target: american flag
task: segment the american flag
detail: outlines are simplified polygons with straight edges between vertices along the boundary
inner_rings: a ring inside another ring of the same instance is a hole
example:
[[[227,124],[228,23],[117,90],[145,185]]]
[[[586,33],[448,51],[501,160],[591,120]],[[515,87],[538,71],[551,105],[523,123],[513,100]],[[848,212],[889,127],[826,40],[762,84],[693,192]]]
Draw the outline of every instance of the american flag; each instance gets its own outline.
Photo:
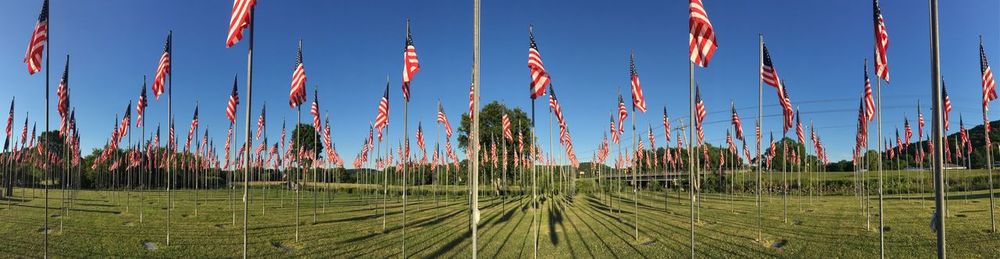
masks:
[[[168,149],[171,149],[171,151],[176,151],[176,141],[175,132],[174,121],[171,119],[169,127],[169,137],[167,145],[168,145]]]
[[[235,0],[232,9],[228,32],[227,34],[226,47],[231,47],[237,43],[242,39],[244,29],[248,27],[252,21],[251,17],[256,0]]]
[[[190,144],[193,137],[196,133],[199,121],[198,116],[198,107],[196,104],[196,106],[190,127],[188,136],[185,143],[185,149],[183,150],[187,151],[190,150]]]
[[[171,74],[171,64],[172,42],[172,31],[169,32],[165,41],[164,50],[158,63],[152,86],[153,95],[156,99],[165,92],[166,80],[168,74]]]
[[[761,145],[762,138],[762,134],[760,126],[760,120],[755,120],[755,129],[756,143],[756,147],[758,151],[758,156],[760,155],[759,152]]]
[[[783,109],[783,132],[786,133],[789,129],[793,127],[793,120],[795,114],[791,104],[789,95],[786,87],[784,87],[786,83],[782,82],[783,88],[781,93],[779,93],[779,97],[782,101],[780,103]]]
[[[378,105],[377,110],[377,115],[376,115],[374,127],[379,130],[381,136],[381,132],[384,127],[387,126],[389,117],[389,94],[388,96],[389,85],[387,81],[385,88],[384,94],[381,99]]]
[[[903,143],[910,143],[913,134],[907,118],[904,118],[904,128],[905,142]]]
[[[42,68],[41,60],[46,43],[47,45],[48,32],[49,0],[45,0],[30,39],[23,62],[27,65],[29,74],[32,75],[40,71]]]
[[[732,115],[731,122],[735,130],[735,134],[737,139],[742,140],[744,140],[744,136],[743,132],[741,119],[740,119],[738,114],[733,103],[731,103],[731,107]]]
[[[918,99],[917,107],[918,119],[918,139],[923,138],[923,136],[922,131],[925,124],[924,117],[922,116],[922,112],[920,108],[920,104]]]
[[[12,131],[13,123],[15,108],[15,98],[12,98],[12,99],[9,111],[7,122],[5,129],[6,134],[8,137],[12,135]]]
[[[426,153],[425,149],[425,145],[424,136],[422,129],[422,124],[418,122],[418,128],[416,132],[416,141],[418,146],[422,151]]]
[[[944,107],[942,116],[944,129],[946,132],[949,128],[949,114],[952,109],[952,105],[949,96],[948,96],[945,84],[943,78],[941,79],[942,83],[943,108]]]
[[[747,146],[746,141],[743,141],[743,146],[742,146],[744,153],[744,157],[745,155],[746,159],[748,162],[751,161],[751,155],[750,151]]]
[[[298,43],[298,48],[295,68],[292,75],[289,97],[289,105],[293,108],[295,108],[302,104],[306,99],[306,77],[302,55],[302,40],[300,39]]]
[[[318,90],[314,90],[314,100],[310,108],[310,112],[313,116],[313,122],[314,130],[317,132],[321,132],[322,128],[319,109],[318,96]]]
[[[669,118],[667,112],[666,107],[664,107],[663,112],[663,123],[665,134],[665,141],[669,143],[671,135]]]
[[[144,77],[144,80],[136,106],[137,119],[136,120],[136,127],[142,127],[144,111],[148,105],[148,102],[146,92],[146,83]]]
[[[266,103],[262,108],[260,115],[257,122],[257,128],[255,137],[258,141],[259,140],[266,124]]]
[[[780,78],[774,66],[768,50],[766,45],[762,44],[763,57],[761,67],[761,80],[766,84],[774,87],[779,90],[779,96],[781,92]]]
[[[709,62],[717,48],[716,36],[712,25],[709,19],[706,11],[701,0],[689,0],[689,50],[691,62],[703,67],[707,67]]]
[[[68,118],[69,109],[70,105],[69,95],[68,74],[69,56],[67,54],[67,61],[65,65],[64,72],[57,88],[57,94],[58,98],[57,109],[58,114],[61,118],[60,123],[60,135],[64,135],[66,121]]]
[[[878,77],[887,82],[889,81],[889,76],[887,60],[887,50],[889,41],[883,17],[882,17],[879,5],[878,0],[873,0],[873,5],[875,40],[875,70]]]
[[[651,125],[650,125],[648,129],[648,137],[650,145],[650,148],[655,151],[656,150],[655,139]]]
[[[544,95],[546,86],[550,83],[550,77],[543,64],[542,59],[533,35],[533,31],[532,27],[529,27],[529,41],[528,66],[532,81],[530,87],[530,96],[533,100],[540,96]]]
[[[420,70],[420,66],[412,39],[412,36],[410,31],[409,20],[407,20],[407,26],[406,28],[407,32],[404,53],[404,64],[402,84],[402,88],[404,99],[408,103],[410,99],[410,83],[416,73]]]
[[[560,128],[565,128],[565,122],[561,107],[557,98],[554,92],[554,86],[550,86],[549,89],[550,96],[549,101],[549,108],[554,114],[559,124]]]
[[[470,83],[469,102],[468,101],[469,111],[469,116],[470,120],[474,118],[475,118],[475,112],[478,108],[475,104],[475,85],[474,83]]]
[[[868,122],[873,121],[875,118],[876,107],[874,102],[873,93],[872,87],[870,82],[867,70],[867,58],[865,62],[864,75],[864,99],[865,117]]]
[[[120,132],[118,135],[119,140],[123,137],[127,136],[129,132],[131,115],[131,107],[132,105],[131,100],[127,106],[126,106],[125,110],[125,114],[122,119],[121,123],[119,127]]]
[[[804,144],[805,142],[804,129],[801,122],[801,118],[800,114],[798,110],[796,110],[796,131],[798,142]]]
[[[637,109],[642,112],[646,112],[646,105],[644,96],[636,68],[634,59],[634,55],[630,55],[630,76],[631,90],[633,102],[633,109]]]
[[[225,167],[228,167],[230,164],[230,153],[233,128],[232,124],[231,124],[227,131],[226,140],[224,145],[225,159]]]
[[[625,120],[628,116],[628,112],[624,103],[622,97],[619,93],[618,100],[618,113],[619,117],[618,124],[618,128],[619,134],[623,134],[624,130],[623,125]]]
[[[228,120],[229,120],[231,124],[235,123],[236,116],[237,111],[237,107],[240,101],[237,90],[237,82],[238,80],[236,76],[234,76],[234,82],[231,94],[228,101],[226,111],[226,116]]]
[[[614,120],[614,119],[613,115],[610,120],[610,130],[612,137],[612,142],[616,144],[619,144],[620,140],[618,131],[616,128]]]
[[[980,55],[980,63],[982,79],[983,97],[983,110],[988,112],[988,103],[998,98],[996,91],[996,84],[983,47],[981,36],[979,49]]]
[[[703,143],[704,139],[703,123],[707,113],[704,102],[700,94],[700,87],[696,87],[695,105],[696,125],[698,137],[698,144],[700,145]]]
[[[504,113],[502,116],[502,130],[503,138],[508,140],[513,141],[513,137],[511,127],[512,127],[510,119],[508,115],[509,114]]]
[[[451,137],[453,132],[450,124],[445,113],[441,104],[439,100],[438,104],[438,108],[437,117],[436,121],[444,126],[446,137],[450,138]]]

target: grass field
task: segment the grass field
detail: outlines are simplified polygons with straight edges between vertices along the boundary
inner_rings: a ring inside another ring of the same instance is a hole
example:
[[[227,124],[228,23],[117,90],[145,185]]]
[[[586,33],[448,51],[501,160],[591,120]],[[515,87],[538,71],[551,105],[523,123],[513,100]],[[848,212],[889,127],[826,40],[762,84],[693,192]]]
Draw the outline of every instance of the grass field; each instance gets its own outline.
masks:
[[[195,190],[173,191],[175,204],[171,219],[171,244],[166,245],[166,193],[161,190],[144,192],[142,223],[139,218],[139,193],[133,192],[126,212],[126,192],[86,191],[80,191],[67,215],[58,209],[50,209],[50,254],[56,257],[239,257],[242,249],[242,204],[236,195],[237,217],[234,225],[228,190],[197,191],[200,203],[195,214]],[[704,193],[696,229],[696,252],[698,257],[740,257],[857,258],[878,256],[877,215],[872,215],[869,230],[857,196],[840,194],[823,196],[791,195],[788,199],[788,223],[782,221],[783,201],[779,194],[764,195],[763,241],[755,241],[758,228],[753,195]],[[317,215],[313,220],[313,192],[300,192],[299,240],[295,241],[295,193],[274,189],[262,190],[259,185],[253,190],[250,205],[249,255],[256,257],[386,258],[400,256],[402,245],[402,204],[399,195],[389,194],[386,226],[383,233],[382,196],[343,191],[317,193]],[[624,192],[611,198],[602,193],[579,193],[574,196],[545,196],[540,211],[539,258],[612,257],[643,258],[687,257],[689,253],[689,205],[686,192],[671,191],[665,201],[664,192],[643,191],[639,198],[639,241],[633,237],[633,193]],[[406,252],[409,257],[470,257],[470,246],[467,201],[455,185],[446,202],[441,195],[410,195],[407,209]],[[486,194],[480,200],[482,219],[479,225],[479,255],[488,258],[531,258],[533,250],[531,230],[532,212],[525,196],[512,196],[505,200]],[[930,194],[902,194],[885,197],[887,256],[926,259],[935,255],[935,237],[929,225],[934,201]],[[985,191],[950,194],[947,230],[949,255],[956,258],[993,257],[1000,254],[1000,235],[990,233],[989,201]],[[16,190],[15,197],[0,204],[0,257],[41,257],[44,200],[40,189]],[[50,207],[61,206],[60,190],[50,190]],[[877,213],[877,200],[871,200],[872,213]]]

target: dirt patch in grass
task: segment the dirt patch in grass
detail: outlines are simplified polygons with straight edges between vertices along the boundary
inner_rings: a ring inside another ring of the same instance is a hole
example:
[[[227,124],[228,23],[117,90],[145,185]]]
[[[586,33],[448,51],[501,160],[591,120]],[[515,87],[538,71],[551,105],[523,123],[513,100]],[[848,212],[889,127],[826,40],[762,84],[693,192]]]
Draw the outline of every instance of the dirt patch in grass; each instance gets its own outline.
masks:
[[[780,249],[787,245],[788,241],[783,239],[775,242],[771,245],[771,248]]]
[[[656,241],[654,240],[647,240],[649,241],[642,242],[641,245],[646,246],[650,246],[656,243]]]
[[[969,217],[965,214],[956,214],[956,217],[960,218],[964,218]]]
[[[49,217],[53,218],[59,218],[62,216],[59,214],[54,214]]]
[[[151,251],[155,251],[158,249],[156,244],[152,242],[147,241],[143,241],[143,246],[146,250]]]

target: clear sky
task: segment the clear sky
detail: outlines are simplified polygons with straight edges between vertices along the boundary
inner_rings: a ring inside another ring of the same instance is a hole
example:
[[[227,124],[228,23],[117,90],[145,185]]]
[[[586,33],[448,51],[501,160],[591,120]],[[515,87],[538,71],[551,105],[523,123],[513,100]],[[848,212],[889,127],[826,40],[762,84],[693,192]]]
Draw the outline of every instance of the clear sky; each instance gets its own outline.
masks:
[[[297,40],[302,38],[309,91],[318,86],[322,111],[330,114],[334,142],[348,163],[359,150],[369,121],[373,120],[387,74],[391,81],[391,137],[399,137],[402,123],[401,72],[406,17],[411,18],[413,36],[422,68],[414,79],[410,109],[410,135],[421,121],[432,143],[437,99],[441,100],[456,129],[460,114],[466,110],[472,51],[472,1],[278,1],[258,0],[256,19],[253,118],[264,102],[268,103],[268,134],[277,137],[282,119],[295,120],[296,113],[286,105]],[[652,124],[662,147],[661,109],[666,106],[676,126],[687,113],[688,24],[687,1],[482,1],[482,104],[496,99],[528,110],[527,24],[535,24],[536,39],[557,90],[580,159],[588,160],[607,128],[608,114],[616,102],[615,93],[621,88],[628,103],[628,52],[634,50],[649,112],[638,116],[638,125]],[[232,1],[81,1],[53,0],[51,4],[51,128],[58,127],[54,94],[66,54],[71,54],[70,85],[85,151],[103,144],[110,134],[115,114],[137,97],[144,74],[152,78],[168,30],[174,31],[174,107],[179,135],[185,134],[196,102],[201,104],[201,120],[221,149],[227,123],[224,111],[234,75],[240,73],[241,120],[245,106],[246,39],[230,50],[224,45]],[[752,136],[758,89],[758,33],[763,33],[778,72],[787,83],[793,104],[800,107],[804,120],[813,121],[833,160],[848,159],[854,142],[857,103],[863,87],[862,63],[873,55],[872,6],[870,1],[734,1],[704,0],[720,46],[709,68],[694,71],[708,109],[706,138],[709,143],[723,144],[729,118],[729,101],[734,101],[743,119],[746,134]],[[941,65],[954,106],[953,125],[963,113],[969,124],[981,124],[977,36],[983,35],[988,56],[995,66],[1000,65],[1000,1],[978,0],[973,1],[942,1],[940,8]],[[915,121],[917,99],[923,103],[926,115],[930,100],[928,7],[926,1],[886,0],[881,3],[890,38],[889,55],[891,85],[883,85],[884,133],[902,126],[904,115]],[[12,96],[17,98],[15,134],[19,131],[26,111],[43,126],[44,73],[29,77],[22,59],[42,1],[4,1],[0,23],[0,101],[5,109]],[[781,134],[779,110],[773,88],[764,86],[764,130]],[[147,132],[166,120],[166,98],[151,102],[147,112]],[[538,128],[549,127],[544,111],[540,111]],[[311,119],[305,111],[303,121]]]

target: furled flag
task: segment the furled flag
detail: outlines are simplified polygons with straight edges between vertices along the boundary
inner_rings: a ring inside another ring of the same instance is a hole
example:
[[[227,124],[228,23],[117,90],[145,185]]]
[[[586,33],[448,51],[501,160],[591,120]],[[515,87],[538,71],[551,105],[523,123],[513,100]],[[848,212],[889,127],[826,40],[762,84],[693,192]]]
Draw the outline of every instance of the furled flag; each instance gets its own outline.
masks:
[[[735,134],[736,138],[740,140],[744,140],[744,136],[743,132],[742,123],[740,118],[735,108],[735,104],[731,102],[731,107],[732,115],[731,122],[735,130]]]
[[[800,110],[796,110],[796,132],[798,140],[800,144],[804,144],[805,142],[804,128],[801,122],[801,117],[799,111]]]
[[[619,117],[618,124],[618,128],[619,134],[623,134],[624,130],[623,125],[625,120],[628,116],[628,112],[622,98],[621,94],[619,94],[618,99],[619,100],[618,105],[618,113]]]
[[[610,130],[612,137],[612,142],[616,144],[618,144],[620,143],[620,139],[618,131],[616,128],[614,120],[614,119],[613,115],[610,120]]]
[[[257,128],[255,137],[258,141],[261,137],[261,135],[266,125],[266,104],[262,106],[262,109],[259,117],[257,123]]]
[[[451,137],[453,132],[450,124],[445,113],[441,104],[439,100],[438,104],[438,108],[437,117],[436,121],[444,126],[446,137],[449,138]]]
[[[418,146],[424,154],[425,158],[426,156],[426,150],[425,145],[424,136],[422,128],[422,124],[418,121],[418,127],[416,133],[416,141]]]
[[[131,114],[131,107],[132,105],[131,100],[128,105],[126,107],[125,112],[119,127],[119,131],[118,138],[119,140],[124,137],[128,135],[129,133]]]
[[[12,129],[14,121],[15,103],[15,98],[12,97],[12,99],[10,107],[6,126],[5,127],[5,132],[8,139],[12,136]]]
[[[665,105],[663,111],[663,123],[665,134],[665,140],[668,144],[671,139],[671,135],[669,118],[667,112]]]
[[[302,55],[302,41],[300,38],[298,45],[296,64],[292,76],[289,97],[289,104],[291,108],[295,108],[302,104],[306,99],[306,77]]]
[[[984,111],[988,111],[988,103],[998,98],[996,91],[996,84],[983,47],[982,39],[980,35],[980,42],[979,46],[980,58],[981,75],[983,92],[983,101],[982,105]]]
[[[502,130],[503,138],[510,141],[513,141],[513,137],[511,127],[512,127],[510,119],[508,115],[509,114],[504,113],[502,116]]]
[[[633,102],[632,101],[633,110],[637,109],[642,112],[646,112],[646,105],[644,96],[638,75],[635,64],[634,55],[630,54],[630,76],[631,90]]]
[[[164,50],[158,63],[156,71],[154,75],[154,80],[151,88],[156,99],[165,92],[166,81],[168,74],[171,74],[172,33],[173,31],[169,32],[165,41]]]
[[[947,91],[943,78],[941,78],[942,83],[943,109],[942,115],[942,120],[945,132],[947,132],[949,128],[949,114],[952,109],[952,105],[949,97]]]
[[[190,127],[188,136],[185,143],[185,151],[189,151],[190,149],[190,144],[193,137],[196,133],[196,130],[198,126],[199,121],[198,116],[198,107],[196,104],[196,106]]]
[[[887,60],[887,50],[889,41],[883,17],[882,17],[879,5],[878,0],[873,0],[873,5],[875,40],[875,70],[878,77],[887,82],[889,81],[889,76]]]
[[[420,70],[420,66],[412,39],[412,36],[410,30],[409,21],[407,18],[406,31],[407,32],[404,50],[404,67],[403,71],[402,88],[404,99],[408,103],[410,99],[410,83],[416,73]]]
[[[30,39],[23,62],[27,64],[29,75],[39,72],[42,68],[41,60],[45,46],[47,45],[48,33],[49,1],[45,0]]]
[[[387,81],[385,88],[384,94],[379,102],[377,109],[377,115],[376,115],[374,127],[380,131],[380,136],[383,128],[388,125],[389,108],[389,104],[388,89],[389,85]]]
[[[469,112],[469,116],[470,120],[474,118],[475,118],[475,112],[478,108],[479,107],[476,107],[475,99],[476,101],[475,94],[475,88],[474,79],[473,77],[473,82],[470,82],[469,103],[468,101]]]
[[[707,67],[709,62],[717,48],[716,36],[712,25],[709,19],[706,11],[701,0],[689,0],[689,50],[691,62],[702,67]]]
[[[234,0],[228,32],[227,34],[226,47],[231,47],[240,41],[243,37],[243,32],[250,24],[252,20],[251,14],[252,15],[256,0]]]
[[[310,108],[310,112],[313,116],[313,123],[314,129],[317,133],[322,131],[322,126],[320,116],[318,98],[318,90],[314,90],[314,100]]]
[[[239,105],[240,101],[237,90],[237,76],[234,76],[234,82],[231,94],[228,100],[226,111],[226,116],[228,120],[229,120],[231,124],[235,123],[237,112],[237,106]]]
[[[60,125],[59,127],[61,136],[65,136],[66,126],[70,106],[69,93],[68,70],[69,61],[69,57],[67,54],[67,60],[65,65],[64,72],[57,88],[57,97],[58,95],[57,110],[58,114],[60,117]]]
[[[530,92],[530,96],[533,100],[540,96],[544,95],[546,86],[547,86],[551,83],[551,79],[543,64],[542,59],[533,35],[533,28],[529,25],[529,41],[528,66],[531,77]]]
[[[868,122],[873,121],[875,118],[876,107],[874,101],[873,92],[871,84],[868,76],[867,67],[867,59],[865,63],[864,76],[864,99],[865,117]]]
[[[906,144],[910,143],[913,134],[907,118],[904,117],[904,132],[905,140],[904,144]]]
[[[703,123],[707,113],[704,102],[700,94],[700,87],[696,87],[695,105],[696,127],[698,138],[698,145],[704,144],[704,136]]]
[[[144,78],[142,88],[140,92],[136,106],[137,119],[136,120],[136,127],[142,127],[143,121],[143,117],[146,107],[148,107],[148,102],[146,92],[146,87],[145,76]]]
[[[650,125],[648,129],[648,137],[650,145],[651,150],[655,151],[656,150],[655,139],[651,125]]]
[[[922,133],[925,123],[920,106],[919,99],[917,104],[918,118],[918,139],[924,138]]]
[[[230,154],[232,135],[233,131],[233,127],[231,124],[228,129],[226,137],[226,141],[224,145],[225,161],[225,167],[229,167],[230,163]]]

